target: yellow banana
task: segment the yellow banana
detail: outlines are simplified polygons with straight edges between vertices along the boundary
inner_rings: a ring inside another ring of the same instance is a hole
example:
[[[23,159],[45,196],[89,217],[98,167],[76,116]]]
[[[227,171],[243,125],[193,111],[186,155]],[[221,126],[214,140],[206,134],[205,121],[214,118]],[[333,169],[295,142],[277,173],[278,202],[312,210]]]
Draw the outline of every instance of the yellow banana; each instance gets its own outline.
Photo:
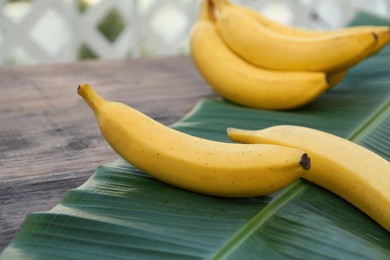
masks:
[[[124,104],[105,100],[95,92],[93,88],[86,84],[80,84],[78,90],[78,94],[83,97],[94,112],[103,135],[112,148],[123,158],[136,167],[162,181],[178,187],[196,192],[212,195],[234,197],[254,196],[265,195],[282,189],[302,176],[310,167],[310,160],[304,152],[298,149],[290,148],[274,145],[253,145],[226,143],[208,140],[188,135],[163,125],[138,111]]]
[[[328,87],[326,76],[324,73],[316,72],[280,72],[263,69],[248,63],[242,59],[230,50],[223,41],[218,34],[215,27],[213,10],[211,4],[207,1],[203,1],[199,17],[192,29],[190,37],[190,47],[193,60],[200,73],[214,90],[225,98],[241,105],[255,108],[272,109],[290,109],[302,106],[314,100],[325,91]]]
[[[309,172],[302,177],[313,182],[335,193],[351,203],[364,212],[387,230],[390,231],[390,162],[365,148],[357,144],[347,140],[325,132],[304,127],[284,125],[286,126],[276,126],[261,130],[255,131],[235,129],[228,129],[228,136],[235,142],[253,144],[273,144],[305,150],[311,158],[312,166]]]
[[[244,59],[251,63],[264,68],[287,71],[314,71],[331,72],[340,71],[349,68],[365,58],[371,53],[378,41],[378,35],[372,31],[364,32],[344,31],[336,34],[313,37],[298,37],[282,34],[272,30],[258,22],[245,12],[228,4],[223,0],[213,0],[219,12],[219,14],[216,24],[219,33],[228,46]],[[389,33],[386,30],[384,34]]]
[[[232,7],[239,8],[250,16],[258,22],[272,30],[279,33],[291,36],[302,37],[313,37],[329,35],[342,33],[346,31],[357,32],[374,32],[378,37],[377,43],[373,48],[370,55],[373,55],[377,53],[389,44],[390,40],[390,26],[357,26],[338,29],[332,30],[322,30],[324,31],[306,29],[282,24],[275,21],[265,16],[246,6],[232,3],[227,0],[225,0],[225,4],[230,4]],[[335,72],[329,75],[328,75],[330,83],[329,84],[329,88],[333,88],[335,86],[344,78],[348,71],[344,70],[343,71]],[[356,62],[360,62],[358,59]]]
[[[261,14],[250,8],[243,5],[232,3],[227,0],[224,0],[227,5],[228,3],[231,7],[240,9],[259,23],[273,31],[286,35],[298,37],[314,37],[323,36],[342,33],[346,31],[355,32],[374,32],[378,37],[377,43],[373,48],[370,55],[373,55],[377,53],[389,44],[390,40],[390,26],[357,26],[338,29],[330,30],[325,30],[321,31],[302,28],[282,24],[271,19]],[[342,71],[336,72],[328,75],[329,79],[329,88],[333,88],[335,86],[344,78],[347,73],[347,69]],[[357,60],[351,63],[357,63],[361,61]],[[360,57],[356,57],[357,59]]]
[[[378,35],[378,39],[377,43],[373,49],[371,54],[377,53],[390,42],[390,26],[357,26],[338,29],[332,30],[322,30],[324,31],[306,29],[282,24],[275,21],[259,13],[254,10],[243,5],[234,4],[229,2],[228,0],[224,0],[226,4],[228,4],[232,7],[237,8],[241,10],[261,24],[269,29],[282,34],[291,36],[302,37],[314,37],[330,35],[336,35],[341,33],[350,32],[373,32]]]

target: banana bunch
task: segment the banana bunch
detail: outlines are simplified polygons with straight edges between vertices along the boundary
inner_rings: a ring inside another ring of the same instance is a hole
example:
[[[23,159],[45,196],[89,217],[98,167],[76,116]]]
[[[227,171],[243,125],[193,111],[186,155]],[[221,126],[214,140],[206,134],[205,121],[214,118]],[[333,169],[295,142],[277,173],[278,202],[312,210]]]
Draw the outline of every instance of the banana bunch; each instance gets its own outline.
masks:
[[[328,133],[313,129],[304,127],[288,125],[281,125],[255,131],[229,128],[228,131],[229,138],[235,142],[250,144],[272,144],[304,150],[310,155],[312,166],[308,173],[302,177],[340,196],[364,212],[379,224],[390,232],[390,162],[367,149],[355,143]]]
[[[343,79],[348,69],[383,48],[390,40],[390,31],[388,26],[363,26],[324,32],[311,31],[283,25],[272,21],[248,8],[231,3],[226,0],[203,0],[198,18],[192,29],[190,37],[190,49],[193,60],[200,73],[214,90],[226,99],[241,105],[256,108],[280,110],[297,108],[306,105],[314,100],[324,92],[335,85]],[[214,15],[217,10],[219,15]]]
[[[96,117],[102,133],[109,145],[124,159],[139,169],[164,182],[188,190],[200,193],[219,196],[236,197],[256,196],[265,195],[279,190],[287,186],[304,175],[310,167],[310,159],[302,150],[275,145],[261,144],[254,145],[217,142],[188,135],[163,125],[138,111],[124,104],[105,100],[94,91],[92,87],[86,84],[80,84],[77,92],[83,98],[93,111]]]

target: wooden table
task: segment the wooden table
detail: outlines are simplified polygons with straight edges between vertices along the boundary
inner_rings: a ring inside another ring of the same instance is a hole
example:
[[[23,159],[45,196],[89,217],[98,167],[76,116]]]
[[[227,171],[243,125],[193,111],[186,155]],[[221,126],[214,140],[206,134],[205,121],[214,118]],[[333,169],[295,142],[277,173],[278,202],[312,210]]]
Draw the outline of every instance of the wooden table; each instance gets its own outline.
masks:
[[[113,161],[118,157],[105,142],[101,135],[92,112],[76,92],[78,83],[90,83],[101,94],[108,99],[117,100],[128,104],[157,120],[168,125],[178,120],[191,110],[199,98],[214,96],[213,92],[205,83],[195,68],[190,57],[171,57],[167,58],[155,58],[124,61],[91,61],[67,64],[39,65],[11,68],[0,68],[0,252],[9,244],[29,212],[45,211],[57,205],[67,190],[79,186],[89,178],[100,164]]]

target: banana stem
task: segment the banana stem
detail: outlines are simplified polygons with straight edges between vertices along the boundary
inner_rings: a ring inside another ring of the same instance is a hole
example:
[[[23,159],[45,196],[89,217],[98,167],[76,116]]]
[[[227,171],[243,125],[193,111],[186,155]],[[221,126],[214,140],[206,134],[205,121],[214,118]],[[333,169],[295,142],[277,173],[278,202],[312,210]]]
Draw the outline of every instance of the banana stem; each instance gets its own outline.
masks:
[[[232,4],[229,4],[231,3],[226,0],[211,0],[215,6],[218,10],[218,11],[222,11],[222,10]]]
[[[100,96],[90,85],[86,84],[80,84],[78,87],[77,92],[86,102],[96,114],[97,110],[98,112],[99,107],[101,107],[101,104],[105,102],[105,99]]]
[[[211,0],[203,0],[200,7],[200,12],[198,18],[199,21],[202,20],[210,21],[215,22],[214,6]]]

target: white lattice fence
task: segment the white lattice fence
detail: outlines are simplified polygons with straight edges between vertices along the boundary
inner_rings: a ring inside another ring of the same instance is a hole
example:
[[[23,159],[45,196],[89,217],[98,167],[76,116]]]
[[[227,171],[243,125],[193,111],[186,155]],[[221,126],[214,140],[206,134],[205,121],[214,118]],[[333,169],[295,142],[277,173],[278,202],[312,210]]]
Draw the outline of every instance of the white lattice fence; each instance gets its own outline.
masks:
[[[187,52],[187,43],[190,29],[195,19],[197,12],[199,1],[193,0],[176,0],[166,1],[156,0],[144,10],[140,9],[140,18],[142,31],[140,32],[141,40],[141,47],[142,53],[150,54],[165,55],[173,54],[183,52]]]
[[[0,5],[2,12],[0,12],[0,64],[12,64],[46,62],[64,62],[78,59],[80,45],[84,46],[98,58],[118,58],[137,57],[143,55],[169,55],[187,52],[188,33],[194,21],[199,1],[195,0],[164,0],[147,1],[137,0],[111,0],[99,1],[92,5],[83,12],[79,12],[76,0],[37,0],[26,3],[6,4],[7,1],[0,0]],[[97,28],[107,17],[108,13],[113,11],[125,25],[116,38],[111,41]],[[15,12],[12,8],[19,8]]]
[[[119,0],[113,0],[109,1],[101,1],[91,6],[83,13],[78,16],[78,22],[74,30],[75,32],[76,41],[87,46],[100,58],[122,58],[131,53],[138,55],[138,46],[139,30],[138,21],[139,23],[137,1]],[[98,26],[101,21],[105,19],[107,14],[114,10],[126,25],[114,41],[111,41],[98,30]]]
[[[194,21],[198,11],[199,0],[97,0],[81,13],[78,8],[79,0],[40,0],[11,2],[4,0],[0,0],[0,64],[11,64],[72,61],[78,59],[81,45],[96,57],[104,59],[136,57],[148,55],[174,55],[188,52],[188,38],[190,29]],[[370,1],[362,0],[233,0],[234,2],[247,5],[281,22],[306,27],[321,29],[327,29],[341,27],[351,19],[357,10],[366,10],[390,19],[390,0],[374,0]],[[100,30],[104,23],[113,13],[123,26],[118,30],[116,35],[109,37]]]
[[[1,57],[1,63],[18,63],[17,59],[18,55],[23,55],[29,60],[42,62],[67,61],[75,59],[75,51],[77,42],[72,41],[72,28],[75,24],[76,14],[73,2],[59,1],[35,1],[30,5],[19,6],[20,10],[26,13],[23,15],[13,15],[10,13],[0,12],[0,26],[2,34]],[[61,23],[61,27],[58,23],[56,30],[50,32],[50,35],[41,30],[41,32],[36,32],[36,28],[42,28],[56,13],[61,20],[57,18],[54,22]],[[56,38],[67,33],[68,40],[61,43],[56,42]],[[0,0],[0,7],[4,7],[6,1]],[[47,44],[50,40],[51,44]]]

